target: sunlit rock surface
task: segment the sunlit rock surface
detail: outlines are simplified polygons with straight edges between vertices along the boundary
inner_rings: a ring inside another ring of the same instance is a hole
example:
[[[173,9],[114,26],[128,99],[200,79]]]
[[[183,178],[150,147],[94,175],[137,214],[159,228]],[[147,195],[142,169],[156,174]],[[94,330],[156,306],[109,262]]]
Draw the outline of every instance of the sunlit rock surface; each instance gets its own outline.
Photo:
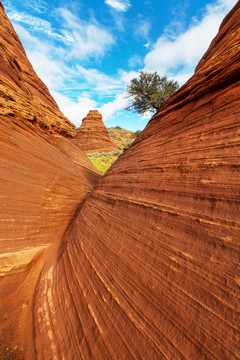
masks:
[[[110,138],[107,130],[102,120],[102,115],[96,110],[90,110],[86,117],[82,121],[81,125],[77,131],[77,139],[80,146],[86,153],[101,152],[110,152],[119,149],[113,142]]]
[[[49,258],[58,254],[60,243],[68,239],[68,233],[74,218],[87,194],[99,178],[95,169],[79,146],[77,141],[72,137],[76,136],[74,125],[59,111],[58,107],[45,86],[37,76],[27,58],[24,50],[0,3],[0,187],[0,359],[22,359],[24,333],[28,339],[32,333],[31,318],[31,306],[36,284],[40,273],[45,263]]]
[[[18,37],[3,10],[2,4],[0,3],[1,10],[0,27],[0,59],[1,63],[0,72],[1,79],[0,86],[1,105],[0,110],[0,114],[12,118],[20,117],[22,119],[32,123],[52,133],[60,134],[71,137],[76,137],[75,127],[60,111],[57,105],[44,84],[36,75],[26,55],[25,51],[20,42]]]
[[[161,109],[131,147],[119,158],[86,198],[97,177],[91,165],[79,149],[74,139],[67,139],[60,134],[73,136],[66,119],[58,123],[59,132],[55,132],[53,119],[49,114],[59,111],[47,91],[46,96],[49,100],[47,128],[42,116],[34,123],[29,122],[35,112],[34,108],[25,104],[24,90],[5,74],[0,77],[5,83],[2,97],[11,90],[29,117],[5,111],[10,99],[2,107],[0,141],[1,163],[1,244],[4,261],[1,260],[1,300],[0,318],[2,351],[21,357],[21,343],[25,340],[24,359],[78,359],[150,359],[228,360],[240,358],[240,320],[239,316],[240,284],[240,226],[239,222],[240,180],[240,5],[239,1],[224,21],[217,36],[199,64],[194,75]],[[44,116],[44,98],[38,108]],[[2,13],[6,29],[12,29]],[[11,30],[8,42],[17,35]],[[13,276],[2,276],[10,271]],[[4,339],[10,343],[7,348]]]
[[[34,306],[34,348],[28,358],[49,359],[213,359],[240,359],[240,322],[239,313],[240,281],[240,216],[240,115],[240,2],[225,19],[218,34],[198,66],[195,75],[171,98],[151,121],[130,149],[126,151],[98,183],[85,202],[75,222],[69,240],[60,256],[42,275],[37,288]]]

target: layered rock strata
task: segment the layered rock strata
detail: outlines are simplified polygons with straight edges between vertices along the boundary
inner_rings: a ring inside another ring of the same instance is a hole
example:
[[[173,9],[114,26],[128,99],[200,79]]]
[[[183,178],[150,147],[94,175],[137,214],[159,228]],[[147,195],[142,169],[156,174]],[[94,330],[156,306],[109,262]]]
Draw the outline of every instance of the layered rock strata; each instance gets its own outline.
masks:
[[[31,306],[36,284],[40,273],[45,263],[52,257],[57,256],[61,242],[66,241],[74,218],[87,194],[93,187],[99,177],[90,161],[73,138],[76,134],[74,125],[61,113],[46,87],[37,76],[27,58],[24,50],[0,3],[0,187],[0,359],[22,359],[24,334],[29,338],[31,331]]]
[[[38,78],[27,57],[24,49],[18,37],[4,11],[2,4],[0,2],[0,9],[1,13],[0,20],[0,60],[1,64],[0,71],[0,95],[1,99],[0,114],[4,116],[8,116],[12,119],[20,117],[20,118],[33,124],[34,125],[56,135],[60,134],[65,136],[72,137],[76,137],[75,127],[60,111],[56,103],[50,94],[47,88],[42,81]]]
[[[49,264],[49,269],[43,273],[38,284],[34,306],[34,350],[29,358],[48,359],[202,359],[228,360],[240,358],[240,274],[239,270],[240,250],[240,224],[239,220],[240,198],[240,66],[240,2],[224,20],[218,34],[196,69],[195,75],[164,105],[131,147],[114,164],[88,197],[74,223],[70,238],[57,262]]]
[[[77,131],[77,140],[81,148],[87,153],[100,152],[100,153],[105,152],[110,152],[119,149],[113,142],[110,138],[107,130],[102,120],[102,115],[96,110],[90,110],[86,117],[82,119],[82,123],[80,127]]]
[[[193,77],[165,104],[137,139],[131,148],[126,151],[99,182],[89,196],[85,197],[99,178],[74,139],[73,127],[59,111],[48,91],[40,94],[32,89],[25,93],[30,76],[40,81],[29,69],[18,84],[14,72],[2,71],[0,80],[3,84],[1,96],[0,135],[1,258],[0,291],[0,358],[22,358],[22,341],[25,333],[25,359],[159,359],[213,359],[220,360],[240,358],[240,267],[240,225],[239,221],[240,167],[240,119],[239,115],[240,93],[240,1],[222,22],[219,33],[200,62]],[[24,64],[29,64],[18,39],[1,8],[3,38],[9,43],[1,56],[1,69],[8,69],[11,48],[15,43]],[[38,115],[33,122],[36,110]]]

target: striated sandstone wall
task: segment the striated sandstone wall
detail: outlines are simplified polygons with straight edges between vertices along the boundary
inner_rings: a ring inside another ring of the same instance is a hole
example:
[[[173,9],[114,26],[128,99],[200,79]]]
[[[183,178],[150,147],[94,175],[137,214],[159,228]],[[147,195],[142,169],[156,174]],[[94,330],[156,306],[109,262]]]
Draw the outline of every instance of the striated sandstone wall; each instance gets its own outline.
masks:
[[[62,135],[70,137],[76,137],[75,127],[60,111],[56,103],[50,94],[47,88],[44,84],[38,77],[32,67],[27,57],[24,49],[18,37],[4,11],[2,4],[0,2],[0,61],[1,65],[0,70],[0,97],[1,101],[0,105],[0,115],[7,116],[13,118],[20,118],[35,125],[35,127],[40,127],[57,136]]]
[[[86,153],[100,152],[110,152],[119,149],[113,142],[110,138],[107,130],[102,120],[102,115],[96,110],[90,110],[86,117],[82,119],[82,123],[80,127],[77,131],[77,139],[80,146]]]
[[[171,98],[151,121],[129,150],[125,152],[99,182],[86,201],[74,224],[70,238],[57,262],[49,264],[49,270],[43,273],[37,287],[34,308],[34,351],[26,359],[53,359],[149,359],[229,360],[240,358],[240,270],[240,224],[239,220],[240,192],[240,1],[224,20],[217,36],[199,64],[193,77]]]
[[[75,139],[75,126],[63,116],[46,87],[37,76],[27,58],[24,50],[0,3],[0,359],[22,359],[24,335],[30,340],[32,332],[31,316],[35,287],[40,273],[45,263],[58,256],[59,248],[62,241],[66,241],[74,218],[78,212],[84,199],[99,178],[96,170],[80,147]]]

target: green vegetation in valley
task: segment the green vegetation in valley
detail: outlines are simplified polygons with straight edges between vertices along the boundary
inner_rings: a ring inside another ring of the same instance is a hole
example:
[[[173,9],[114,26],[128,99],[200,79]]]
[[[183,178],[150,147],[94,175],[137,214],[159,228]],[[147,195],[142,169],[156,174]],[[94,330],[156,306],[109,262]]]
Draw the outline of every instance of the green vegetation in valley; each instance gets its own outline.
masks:
[[[100,172],[103,174],[106,172],[117,159],[121,154],[123,152],[119,150],[120,151],[116,151],[105,153],[100,153],[96,152],[88,155],[89,158],[93,164],[98,170]]]
[[[114,151],[106,153],[101,153],[95,152],[91,154],[87,154],[89,158],[95,167],[103,174],[108,170],[111,166],[124,151],[129,148],[138,135],[141,133],[141,129],[134,132],[129,130],[124,129],[119,126],[115,127],[107,128],[109,135],[111,139],[118,147],[120,151]]]

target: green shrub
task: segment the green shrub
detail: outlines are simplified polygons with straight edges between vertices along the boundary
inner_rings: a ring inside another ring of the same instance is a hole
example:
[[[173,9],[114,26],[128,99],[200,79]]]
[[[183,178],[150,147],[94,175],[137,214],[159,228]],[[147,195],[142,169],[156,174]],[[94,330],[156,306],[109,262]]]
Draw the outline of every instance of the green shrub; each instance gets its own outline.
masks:
[[[132,143],[128,143],[127,145],[123,147],[123,152],[129,148],[130,147]]]
[[[134,132],[134,136],[138,137],[141,132],[141,130],[138,130]]]

